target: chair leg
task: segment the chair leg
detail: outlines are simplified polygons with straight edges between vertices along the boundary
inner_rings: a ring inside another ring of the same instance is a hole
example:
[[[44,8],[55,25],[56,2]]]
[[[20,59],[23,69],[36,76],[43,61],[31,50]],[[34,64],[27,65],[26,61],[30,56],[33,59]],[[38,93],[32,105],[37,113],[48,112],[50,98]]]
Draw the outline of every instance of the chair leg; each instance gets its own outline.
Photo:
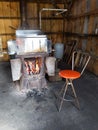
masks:
[[[75,98],[78,109],[80,109],[80,106],[79,101],[77,96],[73,85],[72,80],[70,80],[70,84],[72,88],[73,93]]]
[[[60,113],[63,103],[64,99],[68,86],[67,82],[66,84],[63,95],[62,99],[60,103],[59,111]]]

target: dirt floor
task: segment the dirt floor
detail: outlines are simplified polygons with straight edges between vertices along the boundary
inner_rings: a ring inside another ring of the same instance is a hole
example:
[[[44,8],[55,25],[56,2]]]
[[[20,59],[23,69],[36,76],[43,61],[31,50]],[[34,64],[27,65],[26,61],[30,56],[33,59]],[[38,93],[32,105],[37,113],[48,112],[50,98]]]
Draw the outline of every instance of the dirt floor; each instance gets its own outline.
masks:
[[[39,94],[28,95],[24,93],[18,91],[15,85],[12,81],[10,67],[10,63],[8,62],[3,62],[5,63],[0,63],[0,130],[98,130],[98,77],[93,74],[89,72],[86,72],[83,77],[75,81],[74,82],[76,91],[79,99],[80,105],[80,110],[77,109],[72,103],[68,102],[64,102],[63,106],[60,112],[58,112],[59,101],[55,98],[54,92],[58,92],[62,86],[64,82],[63,80],[58,82],[51,82],[47,81],[48,89],[44,91],[46,92],[44,94],[38,95]]]

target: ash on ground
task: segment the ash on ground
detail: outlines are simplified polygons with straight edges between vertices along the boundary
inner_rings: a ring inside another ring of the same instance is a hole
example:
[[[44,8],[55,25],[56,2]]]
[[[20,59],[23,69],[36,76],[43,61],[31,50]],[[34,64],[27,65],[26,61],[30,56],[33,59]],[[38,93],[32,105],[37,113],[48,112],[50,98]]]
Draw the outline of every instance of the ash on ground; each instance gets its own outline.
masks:
[[[42,97],[46,95],[47,95],[48,89],[47,88],[43,88],[40,90],[36,89],[32,89],[28,90],[28,92],[26,94],[27,97],[34,97],[38,96]]]

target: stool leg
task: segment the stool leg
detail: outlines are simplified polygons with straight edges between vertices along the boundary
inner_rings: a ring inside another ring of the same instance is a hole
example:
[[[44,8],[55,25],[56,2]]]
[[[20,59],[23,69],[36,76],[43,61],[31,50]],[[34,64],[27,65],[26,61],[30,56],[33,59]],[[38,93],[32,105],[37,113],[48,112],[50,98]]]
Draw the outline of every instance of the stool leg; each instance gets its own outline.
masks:
[[[66,85],[66,82],[65,82],[60,92],[59,93],[60,96],[62,92],[63,92]]]
[[[70,81],[71,85],[74,96],[77,104],[78,109],[80,109],[80,105],[75,91],[72,81],[71,79]]]
[[[60,113],[63,103],[64,99],[68,86],[67,82],[66,84],[63,95],[60,105],[59,110]]]

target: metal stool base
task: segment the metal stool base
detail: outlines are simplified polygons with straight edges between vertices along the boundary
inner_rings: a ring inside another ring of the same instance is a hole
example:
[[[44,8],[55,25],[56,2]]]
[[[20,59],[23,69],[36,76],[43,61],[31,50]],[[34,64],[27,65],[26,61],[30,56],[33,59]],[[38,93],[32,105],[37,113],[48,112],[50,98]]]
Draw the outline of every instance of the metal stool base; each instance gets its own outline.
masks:
[[[63,101],[68,101],[72,102],[75,101],[77,105],[77,108],[80,109],[80,105],[75,91],[72,81],[72,79],[66,79],[66,82],[58,95],[61,100],[59,110],[60,113],[63,103]],[[73,93],[73,95],[74,99],[72,100],[65,99],[65,96],[67,92],[69,86],[70,86]],[[61,95],[61,94],[63,94],[62,98]]]

